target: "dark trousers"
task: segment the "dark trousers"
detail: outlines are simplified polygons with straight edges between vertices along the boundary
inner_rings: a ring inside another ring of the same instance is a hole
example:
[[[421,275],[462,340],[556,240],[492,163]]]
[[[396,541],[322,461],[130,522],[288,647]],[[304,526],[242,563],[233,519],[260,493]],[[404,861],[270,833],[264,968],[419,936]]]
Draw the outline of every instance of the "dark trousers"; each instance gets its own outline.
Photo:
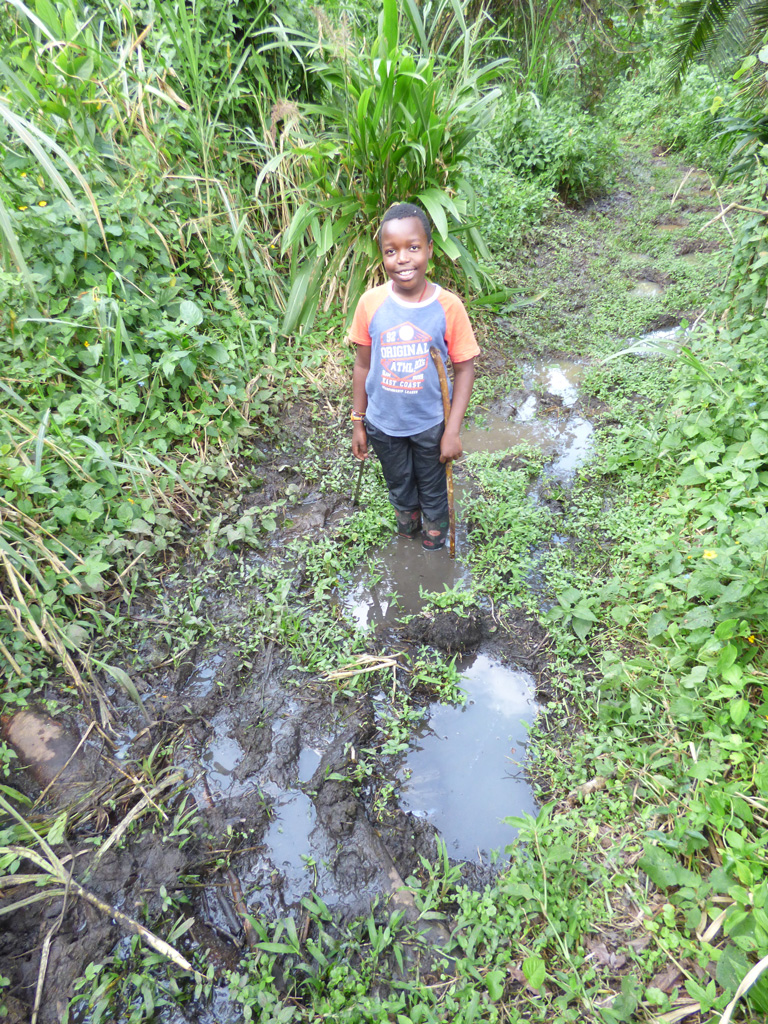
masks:
[[[366,429],[368,440],[380,461],[392,504],[398,511],[410,511],[420,508],[425,519],[435,523],[448,522],[448,507],[445,465],[440,462],[440,444],[444,429],[444,422],[419,434],[405,437],[395,437],[385,434],[366,422]]]

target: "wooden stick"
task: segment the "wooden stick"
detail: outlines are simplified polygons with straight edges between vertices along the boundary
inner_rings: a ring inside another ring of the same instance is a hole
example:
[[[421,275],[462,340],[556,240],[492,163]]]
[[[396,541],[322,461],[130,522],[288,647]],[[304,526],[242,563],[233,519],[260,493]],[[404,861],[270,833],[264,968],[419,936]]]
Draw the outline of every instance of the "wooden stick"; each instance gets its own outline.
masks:
[[[430,354],[436,366],[440,382],[443,404],[444,416],[446,427],[450,415],[451,407],[447,377],[444,364],[439,351],[435,346],[430,346]],[[447,460],[445,464],[449,511],[450,558],[455,559],[455,515],[452,468],[451,460]]]
[[[351,504],[355,507],[359,506],[359,501],[364,468],[365,464],[365,460],[361,459],[356,482],[356,486]]]

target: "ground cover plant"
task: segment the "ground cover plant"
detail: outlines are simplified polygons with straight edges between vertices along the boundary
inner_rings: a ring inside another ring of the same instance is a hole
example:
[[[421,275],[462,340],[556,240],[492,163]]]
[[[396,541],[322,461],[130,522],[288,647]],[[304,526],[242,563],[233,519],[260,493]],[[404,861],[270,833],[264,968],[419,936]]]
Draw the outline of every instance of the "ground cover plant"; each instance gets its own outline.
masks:
[[[575,8],[531,6],[517,50],[457,5],[384,7],[380,26],[358,11],[371,51],[310,32],[344,29],[297,7],[237,22],[239,12],[217,3],[164,8],[153,22],[143,6],[88,11],[73,2],[3,10],[3,269],[2,489],[4,725],[28,706],[66,725],[83,723],[85,751],[102,729],[110,769],[96,802],[61,806],[54,778],[42,798],[5,743],[1,850],[8,931],[3,940],[3,1011],[12,1019],[182,1019],[470,1021],[718,1020],[747,972],[768,953],[764,879],[765,477],[763,186],[746,193],[629,140],[618,164],[615,131],[655,123],[692,158],[708,113],[691,101],[679,124],[656,104],[657,69],[627,80],[610,127],[585,113],[598,71],[576,68],[559,93],[553,68],[594,44]],[[342,231],[334,214],[378,166],[355,115],[378,105],[384,127],[402,113],[423,132],[428,98],[435,132],[457,146],[436,169],[409,137],[409,176],[423,164],[440,179],[408,177],[410,197],[431,197],[472,278],[476,225],[495,231],[501,321],[474,306],[489,358],[475,395],[478,415],[521,385],[520,368],[536,353],[561,351],[586,361],[581,410],[601,423],[593,457],[572,489],[548,481],[529,498],[546,458],[529,448],[466,460],[471,582],[423,595],[423,614],[376,631],[353,621],[344,594],[362,570],[371,580],[394,524],[380,477],[369,467],[360,510],[350,508],[354,472],[346,456],[348,356],[341,345],[343,310],[321,308],[335,287],[353,294],[354,275],[302,294],[311,261],[334,278]],[[521,840],[502,855],[504,871],[475,876],[423,831],[404,829],[393,768],[433,700],[462,701],[454,654],[412,638],[439,615],[493,630],[496,643],[514,645],[532,622],[552,646],[538,693],[543,709],[529,764],[543,807],[537,818],[512,815]],[[311,803],[334,851],[304,856],[311,894],[291,901],[258,859],[286,816],[274,788]],[[511,119],[544,117],[514,144],[515,180],[460,165],[504,138],[471,134],[491,108],[485,77],[508,69]],[[319,891],[337,853],[382,864],[377,900],[344,916]],[[699,327],[657,356],[647,333],[683,323]],[[226,766],[227,743],[274,771],[269,779]],[[743,1020],[765,1015],[762,979],[737,1006]],[[324,752],[311,777],[299,776],[297,738]],[[222,776],[259,782],[235,805],[216,786]],[[382,855],[375,832],[400,840],[396,866]],[[493,191],[484,214],[471,204],[479,182]],[[407,887],[380,882],[400,864]],[[716,315],[699,319],[725,281]],[[617,19],[616,31],[631,40],[637,24]],[[501,63],[474,62],[483,46]],[[319,811],[344,808],[330,827]],[[230,911],[210,909],[223,890]]]

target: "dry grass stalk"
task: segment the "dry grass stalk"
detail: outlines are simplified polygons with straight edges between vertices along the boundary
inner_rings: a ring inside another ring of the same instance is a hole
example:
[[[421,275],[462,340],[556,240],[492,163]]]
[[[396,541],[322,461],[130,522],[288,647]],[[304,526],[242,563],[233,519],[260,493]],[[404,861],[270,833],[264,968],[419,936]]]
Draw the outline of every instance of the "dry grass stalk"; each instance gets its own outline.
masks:
[[[736,1006],[739,1000],[759,979],[768,969],[768,956],[761,959],[758,963],[751,968],[740,984],[732,1000],[728,1005],[720,1019],[719,1024],[729,1024]]]
[[[93,483],[95,479],[84,470],[80,462],[62,448],[49,436],[45,435],[42,439],[43,445],[59,458],[82,480]],[[38,437],[39,425],[32,427],[16,416],[5,409],[2,414],[15,428],[27,435],[28,443],[36,443]],[[29,466],[34,464],[23,452],[24,442],[18,441],[13,454],[20,458]]]
[[[88,872],[93,870],[110,847],[120,840],[132,823],[142,816],[147,809],[151,807],[160,810],[154,798],[158,797],[162,792],[183,781],[184,777],[183,772],[175,772],[150,790],[131,810],[121,821],[108,838],[97,850]]]
[[[364,674],[380,671],[386,669],[396,669],[399,665],[400,653],[392,656],[362,654],[355,658],[350,665],[324,674],[323,678],[327,681],[337,681]]]
[[[77,667],[74,663],[67,649],[63,633],[58,625],[48,613],[39,593],[15,568],[4,551],[0,550],[0,561],[5,571],[6,578],[13,592],[15,603],[0,589],[0,607],[8,616],[16,629],[28,639],[36,643],[48,654],[58,659],[65,671],[71,678],[82,695],[87,696],[89,691]],[[31,612],[30,603],[39,609],[40,626]],[[22,591],[26,591],[29,601],[25,600]]]
[[[22,676],[23,674],[21,669],[16,661],[6,647],[0,640],[0,653],[2,653],[6,660],[13,670],[18,676]]]

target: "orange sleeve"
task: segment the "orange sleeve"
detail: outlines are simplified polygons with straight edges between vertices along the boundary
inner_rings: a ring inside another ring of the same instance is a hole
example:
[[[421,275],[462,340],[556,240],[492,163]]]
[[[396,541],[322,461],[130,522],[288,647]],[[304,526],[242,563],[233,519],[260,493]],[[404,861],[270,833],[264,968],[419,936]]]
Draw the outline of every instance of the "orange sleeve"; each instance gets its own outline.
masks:
[[[442,290],[439,299],[443,307],[446,318],[446,342],[448,353],[452,363],[458,363],[466,361],[480,355],[480,350],[466,310],[460,299],[455,294]]]
[[[347,337],[347,341],[352,344],[371,346],[371,339],[369,329],[370,322],[374,313],[386,296],[388,286],[384,285],[371,289],[363,294],[358,302]]]
[[[445,315],[445,344],[453,362],[464,362],[480,354],[480,348],[462,300],[452,292],[442,290],[439,296]]]

